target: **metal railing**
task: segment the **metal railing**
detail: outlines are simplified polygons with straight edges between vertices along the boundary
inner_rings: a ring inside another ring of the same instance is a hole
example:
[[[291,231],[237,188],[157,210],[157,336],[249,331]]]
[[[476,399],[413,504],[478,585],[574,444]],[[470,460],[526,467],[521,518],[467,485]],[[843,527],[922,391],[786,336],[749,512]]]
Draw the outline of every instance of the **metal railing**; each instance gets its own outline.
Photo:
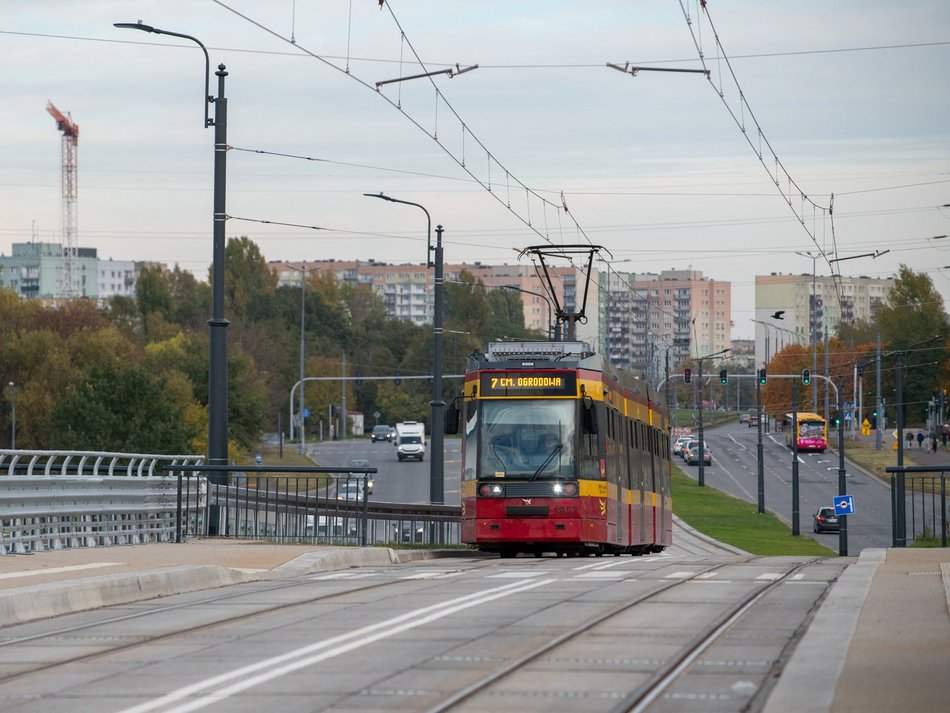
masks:
[[[0,554],[18,554],[73,547],[88,547],[173,541],[183,524],[193,528],[203,527],[206,505],[197,498],[183,509],[179,509],[178,478],[163,474],[166,466],[200,462],[202,456],[177,456],[104,452],[60,451],[18,451],[0,450]]]
[[[222,536],[302,543],[349,545],[414,544],[435,546],[460,544],[460,507],[372,502],[371,475],[376,474],[376,468],[361,468],[253,466],[187,466],[173,469],[179,473],[182,511],[188,511],[206,481],[208,518],[203,525]],[[183,528],[176,537],[182,539],[207,533]],[[205,480],[199,473],[220,474]],[[226,480],[215,484],[214,479]]]
[[[941,548],[948,546],[947,477],[950,467],[914,466],[885,467],[885,472],[893,474],[890,485],[892,517],[892,547],[906,547],[909,541],[916,544],[935,543],[939,540]]]
[[[459,507],[372,502],[371,476],[376,468],[275,467],[261,466],[204,466],[203,457],[72,451],[0,451],[0,555],[37,552],[52,549],[169,542],[216,533],[221,536],[286,542],[361,545],[386,544],[452,545],[460,543]]]

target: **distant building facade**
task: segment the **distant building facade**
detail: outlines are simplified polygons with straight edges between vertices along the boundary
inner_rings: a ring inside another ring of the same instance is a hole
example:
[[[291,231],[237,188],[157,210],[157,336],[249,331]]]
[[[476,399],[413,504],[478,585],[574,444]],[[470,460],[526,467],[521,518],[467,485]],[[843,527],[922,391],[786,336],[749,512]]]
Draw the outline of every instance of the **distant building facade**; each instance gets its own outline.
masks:
[[[817,276],[810,274],[773,274],[755,276],[755,359],[758,366],[765,366],[773,355],[791,344],[811,345],[835,334],[842,323],[851,324],[858,320],[871,321],[878,309],[887,303],[893,284],[893,278],[847,277]]]
[[[66,291],[67,269],[63,246],[59,243],[47,242],[13,243],[10,257],[0,255],[0,288],[11,289],[23,298],[55,299]],[[79,248],[73,265],[77,273],[73,282],[78,297],[98,298],[98,278],[96,248]]]
[[[100,301],[116,296],[134,298],[137,279],[143,263],[134,261],[109,259],[98,261],[98,297]]]
[[[270,267],[278,277],[278,285],[300,285],[303,271],[333,275],[339,284],[349,283],[368,286],[385,304],[388,316],[421,325],[432,324],[434,308],[434,271],[423,264],[389,264],[372,260],[362,261],[324,260],[299,262],[270,262]],[[526,328],[553,335],[558,305],[570,314],[576,312],[583,297],[584,278],[572,267],[548,267],[557,293],[557,304],[553,304],[546,287],[532,265],[488,265],[476,262],[443,265],[443,277],[447,284],[459,282],[462,272],[468,272],[487,289],[509,289],[518,293],[522,303]],[[578,327],[577,338],[596,343],[598,322],[596,288],[591,286],[587,308],[587,323]],[[564,324],[562,333],[566,337],[568,328]]]
[[[700,270],[665,270],[659,273],[635,273],[601,272],[599,277],[601,324],[601,351],[616,365],[639,373],[656,385],[665,375],[667,358],[671,369],[688,357],[705,356],[731,347],[731,283],[705,277]]]

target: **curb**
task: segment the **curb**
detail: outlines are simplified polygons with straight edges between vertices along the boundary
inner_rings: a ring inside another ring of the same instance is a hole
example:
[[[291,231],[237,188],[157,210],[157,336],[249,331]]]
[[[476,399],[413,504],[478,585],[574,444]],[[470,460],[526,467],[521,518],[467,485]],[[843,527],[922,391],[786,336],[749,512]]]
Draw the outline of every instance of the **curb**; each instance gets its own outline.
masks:
[[[106,575],[51,584],[35,585],[0,593],[0,627],[72,613],[171,595],[238,584],[256,579],[254,575],[217,565],[186,565],[136,573]]]
[[[857,562],[848,566],[833,586],[802,637],[762,710],[766,713],[798,713],[802,711],[826,712],[831,710],[837,683],[843,669],[852,640],[856,631],[861,609],[860,603],[866,601],[874,576],[886,557],[886,549],[866,548],[862,552]]]

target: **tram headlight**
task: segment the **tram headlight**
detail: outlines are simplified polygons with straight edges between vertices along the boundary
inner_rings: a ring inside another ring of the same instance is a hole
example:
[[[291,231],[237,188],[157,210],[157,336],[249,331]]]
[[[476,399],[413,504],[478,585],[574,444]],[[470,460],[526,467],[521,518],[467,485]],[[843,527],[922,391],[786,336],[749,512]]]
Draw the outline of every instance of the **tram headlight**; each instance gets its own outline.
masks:
[[[503,486],[499,484],[484,483],[479,486],[478,491],[479,495],[486,497],[502,497],[504,494]]]
[[[576,494],[577,490],[576,484],[572,483],[565,483],[555,482],[552,487],[553,494],[556,496],[573,496]]]

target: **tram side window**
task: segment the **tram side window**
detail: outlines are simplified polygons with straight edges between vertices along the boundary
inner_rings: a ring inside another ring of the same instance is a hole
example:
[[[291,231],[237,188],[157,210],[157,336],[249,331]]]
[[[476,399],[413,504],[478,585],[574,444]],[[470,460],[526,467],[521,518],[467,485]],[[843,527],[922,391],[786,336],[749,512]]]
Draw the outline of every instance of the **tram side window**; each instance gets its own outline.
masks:
[[[600,458],[599,434],[590,432],[586,425],[581,430],[579,439],[580,449],[578,454],[579,458],[579,477],[584,478],[599,478],[600,474],[600,470],[599,466]],[[598,408],[595,404],[592,408]]]

